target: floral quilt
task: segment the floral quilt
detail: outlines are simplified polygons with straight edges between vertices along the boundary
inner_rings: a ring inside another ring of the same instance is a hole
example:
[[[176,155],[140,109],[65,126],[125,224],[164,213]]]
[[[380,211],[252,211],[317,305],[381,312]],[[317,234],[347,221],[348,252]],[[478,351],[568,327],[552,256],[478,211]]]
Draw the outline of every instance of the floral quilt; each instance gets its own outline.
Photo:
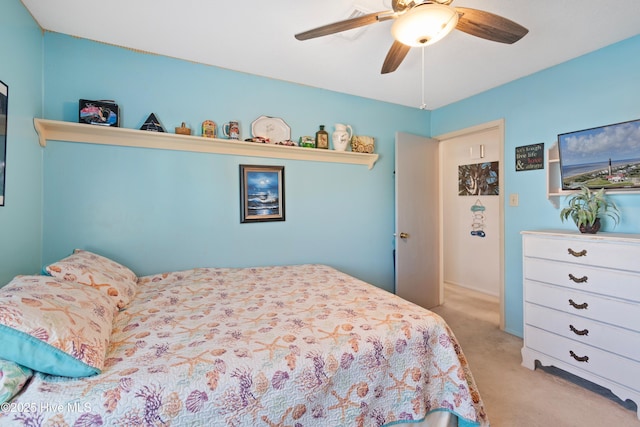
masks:
[[[444,410],[458,415],[461,425],[489,425],[483,405],[465,358],[451,330],[438,315],[325,265],[301,265],[252,268],[206,268],[140,277],[138,292],[128,308],[116,315],[103,373],[87,378],[68,378],[36,373],[27,388],[0,412],[0,425],[49,426],[269,426],[382,426],[420,421],[431,411]]]

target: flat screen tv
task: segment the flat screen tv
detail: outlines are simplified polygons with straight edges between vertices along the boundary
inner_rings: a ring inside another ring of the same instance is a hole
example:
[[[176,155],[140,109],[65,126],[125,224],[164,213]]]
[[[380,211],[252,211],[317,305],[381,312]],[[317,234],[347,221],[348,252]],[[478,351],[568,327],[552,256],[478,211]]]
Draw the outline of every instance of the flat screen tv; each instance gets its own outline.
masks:
[[[635,190],[640,190],[640,119],[567,133],[558,134],[558,146],[562,186],[562,190],[574,190],[584,186],[595,189],[602,188],[620,190],[628,189]]]

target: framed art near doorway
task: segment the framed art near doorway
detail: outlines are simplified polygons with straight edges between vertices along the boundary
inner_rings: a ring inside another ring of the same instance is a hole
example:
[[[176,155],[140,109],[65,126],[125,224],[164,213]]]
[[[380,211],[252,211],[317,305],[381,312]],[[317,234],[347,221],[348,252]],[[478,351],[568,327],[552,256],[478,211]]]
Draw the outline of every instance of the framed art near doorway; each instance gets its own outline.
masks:
[[[458,165],[458,194],[461,196],[495,195],[499,195],[499,161],[493,161],[474,164],[462,165]]]
[[[7,132],[7,123],[8,115],[7,111],[8,107],[8,86],[1,81],[0,82],[0,206],[4,206],[5,202],[5,184],[6,154]]]

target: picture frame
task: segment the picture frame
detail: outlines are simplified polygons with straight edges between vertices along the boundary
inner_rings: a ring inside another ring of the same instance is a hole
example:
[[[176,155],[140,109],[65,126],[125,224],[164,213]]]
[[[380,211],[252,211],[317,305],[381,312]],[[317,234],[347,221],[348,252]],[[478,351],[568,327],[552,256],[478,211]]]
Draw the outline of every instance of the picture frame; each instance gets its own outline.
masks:
[[[499,183],[499,161],[485,162],[475,164],[461,165],[458,166],[458,196],[476,196],[481,195],[492,196],[496,196],[500,194]]]
[[[285,185],[284,166],[246,165],[240,165],[240,203],[241,223],[267,222],[274,221],[285,221]]]
[[[5,206],[6,158],[7,133],[8,111],[8,86],[0,80],[0,206]]]

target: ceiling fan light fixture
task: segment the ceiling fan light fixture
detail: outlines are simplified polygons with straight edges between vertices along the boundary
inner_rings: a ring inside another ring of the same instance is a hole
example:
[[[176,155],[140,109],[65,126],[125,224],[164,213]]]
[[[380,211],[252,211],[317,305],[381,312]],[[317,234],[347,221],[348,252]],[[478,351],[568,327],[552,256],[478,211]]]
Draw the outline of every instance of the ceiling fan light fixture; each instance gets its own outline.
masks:
[[[394,38],[401,43],[413,47],[426,46],[434,43],[440,40],[448,34],[456,27],[458,20],[458,14],[454,8],[447,5],[434,3],[423,3],[406,12],[396,19],[392,26],[391,32]]]

